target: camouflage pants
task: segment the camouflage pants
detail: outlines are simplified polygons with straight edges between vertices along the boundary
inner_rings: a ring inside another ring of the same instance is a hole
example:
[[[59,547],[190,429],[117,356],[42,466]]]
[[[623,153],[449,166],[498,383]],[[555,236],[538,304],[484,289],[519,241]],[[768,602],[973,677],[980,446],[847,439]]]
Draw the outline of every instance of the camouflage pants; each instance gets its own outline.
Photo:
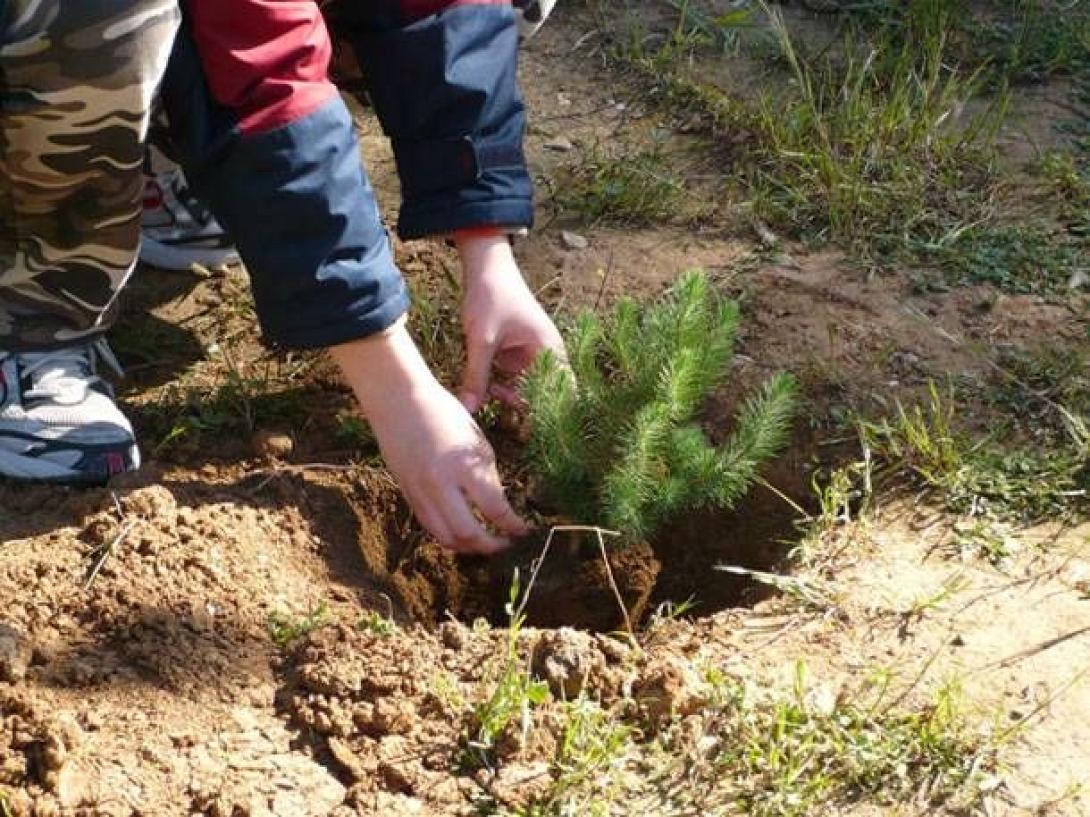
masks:
[[[113,316],[118,293],[132,271],[138,249],[143,153],[151,104],[166,66],[180,17],[177,0],[0,0],[0,351],[25,351],[73,344],[106,330]]]

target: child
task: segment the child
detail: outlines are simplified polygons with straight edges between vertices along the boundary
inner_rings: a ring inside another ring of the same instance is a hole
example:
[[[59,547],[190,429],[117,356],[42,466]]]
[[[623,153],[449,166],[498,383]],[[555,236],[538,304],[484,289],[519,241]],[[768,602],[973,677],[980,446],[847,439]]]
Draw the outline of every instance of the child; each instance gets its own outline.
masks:
[[[420,520],[443,544],[460,551],[493,552],[526,527],[504,498],[491,450],[470,415],[489,398],[493,368],[515,376],[543,349],[562,350],[559,333],[523,282],[505,235],[532,222],[532,191],[521,148],[525,114],[516,84],[517,20],[511,4],[489,0],[343,0],[338,14],[361,63],[374,107],[393,145],[404,192],[398,227],[402,238],[451,235],[462,258],[467,365],[459,401],[436,382],[403,326],[408,300],[360,162],[349,115],[328,77],[329,38],[316,3],[307,0],[170,0],[0,0],[0,474],[15,478],[92,482],[140,465],[132,428],[95,372],[96,361],[112,359],[102,338],[114,319],[117,295],[132,271],[139,238],[143,151],[151,102],[162,80],[162,96],[188,177],[235,240],[249,273],[265,340],[282,348],[328,347],[371,423],[388,464]]]

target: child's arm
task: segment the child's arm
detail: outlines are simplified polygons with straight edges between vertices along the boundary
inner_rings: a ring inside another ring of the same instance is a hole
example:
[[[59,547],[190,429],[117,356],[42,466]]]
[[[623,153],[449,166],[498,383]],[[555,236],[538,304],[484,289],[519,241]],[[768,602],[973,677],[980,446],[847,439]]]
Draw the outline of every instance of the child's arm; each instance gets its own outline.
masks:
[[[464,407],[437,382],[420,358],[401,321],[409,302],[360,161],[350,118],[328,78],[329,39],[314,0],[221,0],[184,3],[188,15],[163,92],[188,174],[235,239],[250,272],[258,313],[266,340],[285,348],[330,347],[372,424],[389,465],[421,521],[445,545],[464,551],[489,552],[504,544],[473,516],[476,510],[500,536],[520,534],[525,525],[508,507],[494,467],[492,451]],[[489,224],[509,228],[528,224],[532,216],[529,178],[521,158],[522,109],[514,84],[514,24],[509,6],[473,3],[464,10],[485,10],[480,21],[458,15],[420,20],[428,45],[420,48],[415,25],[366,35],[396,52],[400,30],[418,44],[413,57],[385,77],[387,94],[406,93],[400,157],[406,189],[400,229],[409,236]],[[507,249],[485,234],[459,240],[465,262],[467,299],[481,332],[469,338],[470,347],[502,360],[560,343],[554,327],[528,292]],[[426,161],[446,155],[428,139],[473,147],[474,163],[426,167]],[[401,21],[397,2],[352,0],[351,8],[386,9]],[[490,371],[478,351],[474,371]]]
[[[509,386],[490,384],[493,367],[510,377],[517,376],[543,348],[563,351],[557,329],[528,290],[504,236],[533,222],[533,187],[523,153],[525,111],[517,83],[518,25],[511,3],[492,0],[395,0],[386,3],[342,2],[337,7],[337,26],[353,45],[376,112],[393,145],[403,189],[398,231],[406,239],[438,234],[454,236],[462,258],[465,296],[462,310],[468,358],[461,388],[462,402],[474,412],[492,396],[510,401],[514,397]]]
[[[528,227],[533,221],[532,184],[522,151],[526,115],[517,83],[518,31],[515,13],[509,0],[343,0],[336,7],[337,24],[355,50],[376,113],[393,147],[402,184],[402,204],[397,231],[405,240],[490,225],[506,229]]]

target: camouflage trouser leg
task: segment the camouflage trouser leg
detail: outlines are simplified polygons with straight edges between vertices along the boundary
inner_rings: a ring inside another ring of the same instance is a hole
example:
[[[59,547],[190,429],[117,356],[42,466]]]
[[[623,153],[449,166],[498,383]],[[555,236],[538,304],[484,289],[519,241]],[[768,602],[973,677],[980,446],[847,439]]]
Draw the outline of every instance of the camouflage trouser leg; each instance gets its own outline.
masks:
[[[0,351],[25,351],[71,344],[102,332],[110,324],[118,293],[131,272],[138,247],[143,151],[151,103],[167,63],[179,19],[177,0],[0,0]]]

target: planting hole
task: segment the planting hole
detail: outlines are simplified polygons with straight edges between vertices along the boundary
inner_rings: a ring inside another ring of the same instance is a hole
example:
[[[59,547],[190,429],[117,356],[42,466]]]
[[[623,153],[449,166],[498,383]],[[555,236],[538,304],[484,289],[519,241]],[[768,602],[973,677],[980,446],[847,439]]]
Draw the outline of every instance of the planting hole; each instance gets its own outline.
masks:
[[[643,626],[661,604],[692,601],[688,616],[704,617],[728,608],[750,606],[768,596],[772,589],[748,577],[714,569],[721,564],[770,573],[786,571],[787,556],[799,536],[797,528],[798,511],[770,489],[757,485],[733,512],[693,512],[645,543],[620,545],[608,537],[604,540],[611,566],[607,573],[596,535],[584,532],[556,532],[534,582],[525,609],[528,625],[544,628],[568,627],[605,632],[624,628],[624,618],[616,597],[620,594],[635,629]],[[482,618],[500,627],[508,622],[507,606],[513,574],[517,568],[522,589],[528,588],[535,560],[542,554],[547,532],[543,530],[514,545],[509,552],[493,558],[457,557],[431,544],[405,542],[390,526],[385,532],[395,551],[390,567],[400,600],[411,616],[434,625],[452,616],[466,623]],[[767,480],[796,502],[807,502],[803,457],[790,452],[768,470]]]

